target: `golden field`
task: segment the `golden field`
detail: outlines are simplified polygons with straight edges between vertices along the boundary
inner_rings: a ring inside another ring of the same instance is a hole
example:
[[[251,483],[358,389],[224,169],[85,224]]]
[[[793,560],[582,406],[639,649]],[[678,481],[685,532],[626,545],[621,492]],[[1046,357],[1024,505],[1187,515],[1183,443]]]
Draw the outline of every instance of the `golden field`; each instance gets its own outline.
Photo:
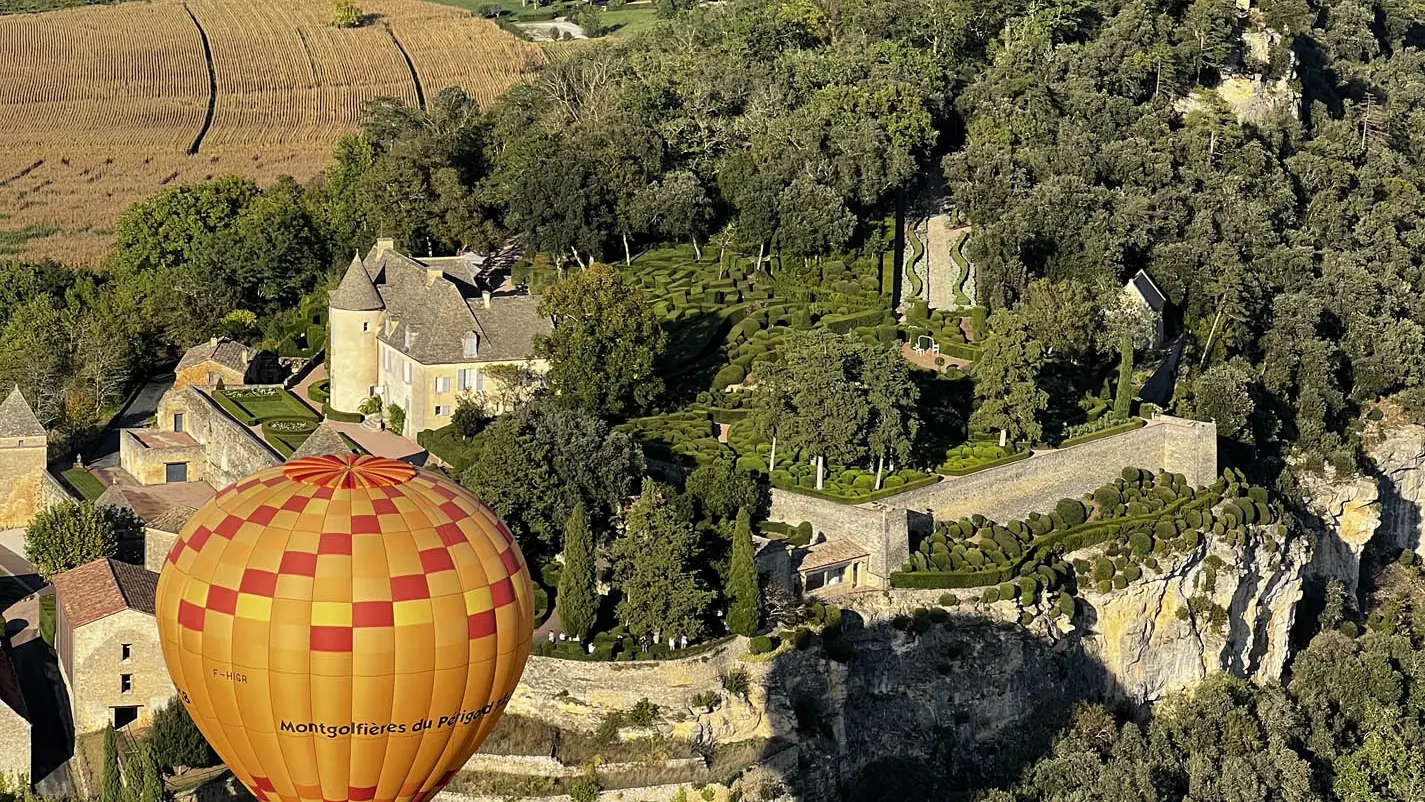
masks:
[[[358,29],[335,29],[326,24],[327,2],[279,0],[156,0],[0,17],[0,255],[17,254],[91,265],[104,258],[118,212],[167,186],[234,173],[265,182],[285,173],[306,181],[321,171],[335,139],[357,127],[363,103],[378,96],[394,96],[414,104],[448,86],[461,86],[484,105],[546,63],[542,50],[460,10],[411,0],[383,0],[361,3],[368,20]]]

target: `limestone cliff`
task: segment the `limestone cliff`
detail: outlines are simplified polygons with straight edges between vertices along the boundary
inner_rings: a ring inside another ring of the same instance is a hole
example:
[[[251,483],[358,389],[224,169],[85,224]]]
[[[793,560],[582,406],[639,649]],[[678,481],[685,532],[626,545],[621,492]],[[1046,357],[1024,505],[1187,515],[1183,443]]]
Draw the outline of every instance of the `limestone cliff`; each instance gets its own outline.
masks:
[[[1151,702],[1190,687],[1210,674],[1224,671],[1263,682],[1279,679],[1288,655],[1288,640],[1311,551],[1303,538],[1277,543],[1271,527],[1253,527],[1250,539],[1235,546],[1218,539],[1207,541],[1197,551],[1161,565],[1124,589],[1102,593],[1089,589],[1083,593],[1081,616],[1077,619],[1083,651],[1104,666],[1105,694],[1138,704]]]
[[[1380,494],[1377,481],[1365,476],[1342,479],[1309,476],[1302,479],[1300,483],[1304,498],[1315,519],[1306,522],[1316,538],[1316,549],[1310,572],[1322,580],[1341,579],[1346,585],[1353,594],[1358,586],[1362,554],[1382,524]]]
[[[1367,455],[1373,466],[1372,474],[1379,489],[1380,546],[1392,552],[1408,548],[1425,555],[1425,540],[1422,536],[1422,504],[1425,500],[1425,428],[1417,425],[1400,425],[1386,430],[1367,448]]]

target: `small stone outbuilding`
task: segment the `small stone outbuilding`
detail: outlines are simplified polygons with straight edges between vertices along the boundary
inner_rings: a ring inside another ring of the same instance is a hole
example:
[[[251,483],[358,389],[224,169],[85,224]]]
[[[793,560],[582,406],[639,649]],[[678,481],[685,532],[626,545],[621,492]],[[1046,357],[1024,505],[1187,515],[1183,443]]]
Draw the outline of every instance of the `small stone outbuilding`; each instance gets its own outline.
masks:
[[[249,383],[249,372],[255,356],[254,352],[243,344],[224,338],[215,338],[189,348],[181,359],[176,369],[173,391],[180,391],[189,385],[210,389],[220,384],[228,387],[239,386]]]
[[[55,636],[61,671],[68,685],[76,734],[98,731],[110,723],[119,728],[137,721],[142,727],[157,708],[166,704],[176,693],[162,654],[154,613],[158,574],[143,567],[102,558],[53,577],[58,597]]]

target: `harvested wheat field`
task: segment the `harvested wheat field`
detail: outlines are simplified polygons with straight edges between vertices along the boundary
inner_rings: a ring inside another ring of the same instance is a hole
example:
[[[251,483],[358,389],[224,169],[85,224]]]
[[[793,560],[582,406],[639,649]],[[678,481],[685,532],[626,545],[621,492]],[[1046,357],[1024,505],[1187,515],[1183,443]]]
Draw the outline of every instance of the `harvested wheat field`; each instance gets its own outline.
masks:
[[[327,26],[328,3],[311,0],[154,0],[0,18],[0,256],[52,257],[73,263],[96,264],[108,249],[117,213],[167,186],[234,173],[265,182],[285,173],[306,181],[320,172],[336,139],[357,127],[364,102],[390,95],[415,105],[448,86],[461,86],[484,105],[546,64],[543,50],[461,10],[410,0],[364,2],[365,24],[352,30]]]

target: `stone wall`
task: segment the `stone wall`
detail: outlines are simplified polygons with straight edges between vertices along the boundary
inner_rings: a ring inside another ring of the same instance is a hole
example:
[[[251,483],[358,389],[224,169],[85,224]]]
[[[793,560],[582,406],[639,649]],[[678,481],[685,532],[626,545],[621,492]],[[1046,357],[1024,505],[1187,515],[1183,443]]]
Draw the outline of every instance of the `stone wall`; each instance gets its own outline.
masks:
[[[956,519],[979,514],[1001,522],[1026,516],[1033,511],[1046,511],[1060,498],[1077,497],[1112,481],[1124,467],[1131,466],[1153,470],[1165,470],[1184,474],[1192,486],[1208,485],[1218,477],[1215,425],[1168,416],[1159,416],[1140,429],[1060,450],[1051,451],[1014,463],[961,477],[948,478],[941,483],[888,498],[883,503],[932,512],[937,519]]]
[[[23,776],[28,777],[31,771],[31,725],[29,721],[5,702],[0,700],[0,779],[8,783],[8,787],[15,788],[18,784],[14,782]],[[9,676],[15,675],[8,655],[0,648],[0,671]]]
[[[151,447],[143,443],[138,436],[128,430],[120,430],[120,466],[142,485],[156,485],[167,483],[167,464],[182,463],[187,466],[186,477],[189,482],[203,481],[206,461],[205,449],[200,445]]]
[[[795,524],[805,521],[830,538],[851,540],[867,550],[869,556],[869,579],[873,584],[886,578],[909,558],[910,524],[911,514],[904,508],[893,506],[902,496],[896,496],[886,502],[855,506],[818,498],[796,492],[772,489],[769,520]]]
[[[175,689],[167,671],[158,638],[158,630],[153,616],[134,610],[123,610],[76,629],[69,644],[69,692],[74,715],[75,732],[79,734],[100,730],[113,719],[112,708],[118,706],[139,706],[139,726],[146,724],[153,712],[175,696]],[[131,691],[121,692],[121,676],[125,674],[131,675]],[[122,644],[130,644],[130,659],[122,661]]]
[[[742,665],[755,677],[767,664],[739,663],[738,657],[747,653],[746,638],[734,638],[701,654],[678,660],[618,662],[573,661],[556,658],[531,656],[518,686],[507,708],[510,713],[558,722],[563,726],[589,730],[597,729],[609,711],[626,711],[645,698],[667,711],[688,710],[690,697],[701,692],[721,690],[721,678],[730,665]],[[698,725],[695,718],[681,723],[675,735],[689,738]],[[742,737],[753,737],[758,725],[752,724]],[[773,734],[767,730],[762,737]]]
[[[144,566],[147,570],[157,573],[161,573],[164,564],[177,539],[177,534],[146,527],[144,535]]]
[[[181,402],[186,413],[185,431],[205,447],[204,475],[208,483],[220,489],[261,470],[279,465],[283,460],[261,438],[220,409],[212,399],[197,389],[190,387],[183,391]]]
[[[0,529],[24,527],[41,507],[37,504],[41,475],[45,473],[47,455],[46,442],[43,438],[22,440],[10,439],[0,441]]]

